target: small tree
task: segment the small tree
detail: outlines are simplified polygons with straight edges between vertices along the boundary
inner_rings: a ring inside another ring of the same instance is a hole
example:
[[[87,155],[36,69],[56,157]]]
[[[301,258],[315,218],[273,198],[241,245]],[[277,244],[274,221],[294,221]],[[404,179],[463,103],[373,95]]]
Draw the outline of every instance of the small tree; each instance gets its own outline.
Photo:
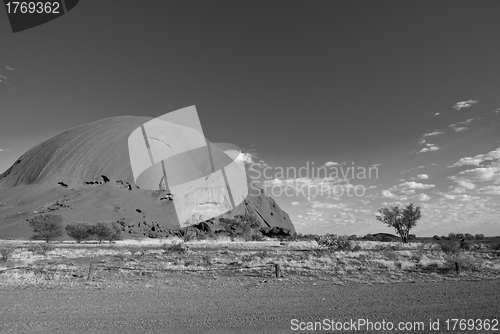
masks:
[[[71,238],[75,239],[77,243],[79,243],[83,240],[87,240],[91,237],[93,233],[91,224],[83,222],[77,222],[79,223],[68,225],[65,227],[67,233]]]
[[[64,234],[63,222],[64,218],[60,215],[52,214],[47,214],[45,215],[39,215],[34,217],[29,220],[29,224],[32,228],[34,233],[33,239],[41,239],[46,241],[47,243],[52,240],[58,238],[62,237]]]
[[[111,226],[111,224],[107,222],[98,222],[92,227],[93,233],[100,244],[103,240],[108,240],[113,233],[114,231]]]
[[[408,243],[410,234],[409,233],[412,228],[416,226],[417,221],[421,218],[421,214],[420,207],[414,207],[412,203],[411,203],[405,207],[402,207],[398,205],[390,208],[383,208],[379,209],[379,214],[375,217],[380,221],[395,229],[402,239],[402,243]]]

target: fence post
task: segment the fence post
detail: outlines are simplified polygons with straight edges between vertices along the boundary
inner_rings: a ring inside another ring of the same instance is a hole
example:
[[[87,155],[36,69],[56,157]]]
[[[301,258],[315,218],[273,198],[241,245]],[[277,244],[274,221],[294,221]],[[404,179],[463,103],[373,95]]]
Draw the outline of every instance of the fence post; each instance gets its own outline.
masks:
[[[459,262],[455,262],[455,269],[457,274],[461,273],[460,272],[460,266]]]
[[[87,280],[90,281],[94,280],[93,279],[95,268],[95,264],[91,262],[90,264],[88,278]]]
[[[275,263],[275,274],[276,278],[282,277],[281,276],[281,270],[280,265],[279,263]]]

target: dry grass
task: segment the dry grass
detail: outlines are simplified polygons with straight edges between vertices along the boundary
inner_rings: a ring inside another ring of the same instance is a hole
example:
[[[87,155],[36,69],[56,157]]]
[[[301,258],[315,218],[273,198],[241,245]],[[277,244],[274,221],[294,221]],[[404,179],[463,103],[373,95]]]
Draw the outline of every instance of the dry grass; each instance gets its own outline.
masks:
[[[101,245],[90,243],[76,244],[67,242],[54,244],[54,249],[44,255],[31,250],[38,244],[31,242],[1,242],[0,247],[14,249],[8,260],[0,263],[0,284],[17,285],[29,284],[51,286],[70,284],[88,284],[86,280],[90,261],[97,264],[95,282],[125,282],[136,281],[144,283],[163,280],[167,275],[206,275],[213,279],[222,276],[243,276],[272,277],[275,263],[281,264],[284,279],[295,280],[313,277],[331,280],[343,285],[350,282],[373,283],[458,279],[488,279],[500,277],[500,259],[498,251],[487,249],[447,254],[436,244],[411,244],[385,243],[369,241],[356,241],[359,251],[333,251],[320,247],[314,242],[292,242],[282,243],[275,241],[232,242],[228,239],[183,242],[179,239],[150,240],[127,240]],[[455,261],[460,263],[461,272],[458,276],[455,271]]]

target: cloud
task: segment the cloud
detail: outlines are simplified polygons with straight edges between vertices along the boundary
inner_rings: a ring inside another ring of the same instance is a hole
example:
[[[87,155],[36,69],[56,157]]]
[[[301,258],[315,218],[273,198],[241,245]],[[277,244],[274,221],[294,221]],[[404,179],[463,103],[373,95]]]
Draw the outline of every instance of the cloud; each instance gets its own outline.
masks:
[[[325,165],[327,167],[335,166],[339,166],[340,164],[336,162],[328,161],[330,162],[326,162]]]
[[[329,209],[340,208],[344,206],[343,204],[331,203],[315,201],[313,201],[308,204],[308,207],[315,209]]]
[[[479,194],[480,193],[487,194],[500,195],[500,186],[487,186],[477,190]]]
[[[266,162],[262,160],[257,161],[258,157],[256,155],[246,152],[247,153],[242,152],[241,151],[235,160],[237,162],[242,162],[245,164],[250,164],[255,167],[260,168],[264,168],[268,166]]]
[[[412,181],[408,182],[405,182],[398,185],[399,188],[406,189],[427,189],[435,187],[435,185],[431,184],[425,184],[419,183]]]
[[[4,67],[8,70],[12,71],[16,70],[15,69],[9,66]]]
[[[478,100],[469,100],[465,101],[457,102],[453,108],[457,110],[463,109],[464,108],[468,108],[479,102]]]
[[[458,180],[465,180],[476,181],[480,182],[493,181],[500,182],[500,167],[483,167],[481,168],[477,168],[460,172],[455,176],[450,178],[458,182]]]
[[[240,152],[235,161],[240,162],[247,163],[245,164],[250,164],[254,163],[253,158],[255,156],[251,155],[253,154]]]
[[[496,108],[498,109],[494,110],[495,113],[500,113],[500,108]]]
[[[427,195],[422,193],[422,194],[419,195],[418,198],[419,201],[427,201],[431,198]]]
[[[423,134],[422,137],[434,136],[439,135],[445,133],[443,132],[438,130],[434,130],[434,131],[427,133]]]
[[[457,180],[457,184],[461,187],[465,189],[466,189],[470,190],[475,188],[477,186],[471,182],[467,180]]]
[[[417,153],[422,153],[426,152],[439,150],[439,147],[435,146],[432,144],[430,144],[431,146],[424,148],[423,148]]]
[[[0,149],[0,152],[8,152],[12,150],[9,149]]]
[[[421,174],[417,176],[419,179],[428,179],[428,175],[426,174]]]
[[[435,117],[436,116],[440,115],[439,111],[438,113],[435,113]]]
[[[398,196],[394,194],[389,190],[384,190],[382,192],[382,196],[384,197],[391,198],[395,198]]]
[[[292,202],[291,205],[294,206],[298,206],[301,204],[298,202]]]
[[[470,165],[478,166],[482,163],[489,161],[497,160],[500,159],[500,148],[497,148],[497,149],[488,153],[484,154],[477,155],[474,157],[466,157],[462,158],[457,162],[453,165],[451,167]]]
[[[449,125],[455,132],[460,132],[468,130],[468,127],[465,127],[471,124],[476,119],[472,118],[470,118],[465,121],[459,122]],[[463,125],[465,126],[460,126]]]

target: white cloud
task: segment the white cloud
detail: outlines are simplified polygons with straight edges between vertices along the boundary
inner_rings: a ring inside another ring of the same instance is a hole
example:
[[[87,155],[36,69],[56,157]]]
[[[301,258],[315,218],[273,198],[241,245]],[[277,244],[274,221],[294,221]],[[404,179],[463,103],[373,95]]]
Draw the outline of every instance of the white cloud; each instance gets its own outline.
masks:
[[[438,113],[435,113],[435,117],[436,116],[440,115],[439,111]]]
[[[459,110],[463,108],[468,108],[479,102],[478,100],[469,100],[465,101],[457,102],[453,108],[457,110]]]
[[[480,193],[487,194],[500,195],[500,186],[487,186],[477,190]]]
[[[9,66],[6,66],[6,69],[12,71],[16,70],[15,69]]]
[[[474,120],[478,120],[477,119],[471,118],[470,118],[465,121],[459,122],[449,125],[455,132],[460,132],[468,130],[469,128],[465,126],[469,126]],[[478,119],[482,119],[483,118],[478,118]]]
[[[422,137],[435,136],[445,133],[443,132],[438,130],[434,130],[434,131],[427,133],[423,134]]]
[[[389,190],[383,190],[382,192],[382,196],[385,197],[389,198],[393,198],[398,197]]]
[[[268,166],[266,162],[262,160],[256,161],[257,157],[257,156],[247,152],[246,153],[242,152],[241,151],[237,157],[236,157],[235,161],[238,162],[242,162],[245,164],[250,164],[254,167],[260,168],[264,168]]]
[[[247,163],[245,164],[250,164],[254,163],[253,158],[255,156],[251,155],[253,154],[240,152],[235,161],[240,162]]]
[[[454,180],[464,179],[471,180],[480,182],[491,181],[495,181],[500,182],[500,167],[487,167],[483,168],[477,168],[463,171],[458,173],[458,176],[451,177]]]
[[[340,165],[339,163],[330,161],[328,162],[326,162],[325,165],[327,167],[336,166]]]
[[[422,193],[422,194],[419,195],[418,198],[419,201],[427,201],[431,198],[427,195]]]
[[[497,113],[500,113],[500,108],[498,108],[493,112]]]
[[[451,167],[469,165],[473,165],[478,166],[482,163],[488,161],[496,160],[500,159],[500,148],[497,148],[497,149],[486,154],[481,154],[474,157],[466,157],[462,158],[456,163]]]
[[[470,190],[475,188],[477,186],[471,182],[467,180],[458,180],[457,182],[459,186],[465,189],[466,189]]]
[[[398,185],[399,188],[408,189],[427,189],[435,187],[435,185],[431,184],[425,184],[414,182],[415,181],[411,181],[409,182],[405,182]]]
[[[325,202],[313,201],[308,204],[308,207],[315,209],[332,209],[341,207],[345,206],[343,204],[329,203]]]
[[[439,147],[435,146],[432,145],[434,144],[429,144],[432,146],[426,147],[421,149],[418,153],[421,153],[426,152],[439,150]]]
[[[291,205],[294,206],[298,206],[301,204],[298,202],[292,202]]]
[[[421,174],[417,176],[419,179],[428,179],[428,175],[426,174]]]

